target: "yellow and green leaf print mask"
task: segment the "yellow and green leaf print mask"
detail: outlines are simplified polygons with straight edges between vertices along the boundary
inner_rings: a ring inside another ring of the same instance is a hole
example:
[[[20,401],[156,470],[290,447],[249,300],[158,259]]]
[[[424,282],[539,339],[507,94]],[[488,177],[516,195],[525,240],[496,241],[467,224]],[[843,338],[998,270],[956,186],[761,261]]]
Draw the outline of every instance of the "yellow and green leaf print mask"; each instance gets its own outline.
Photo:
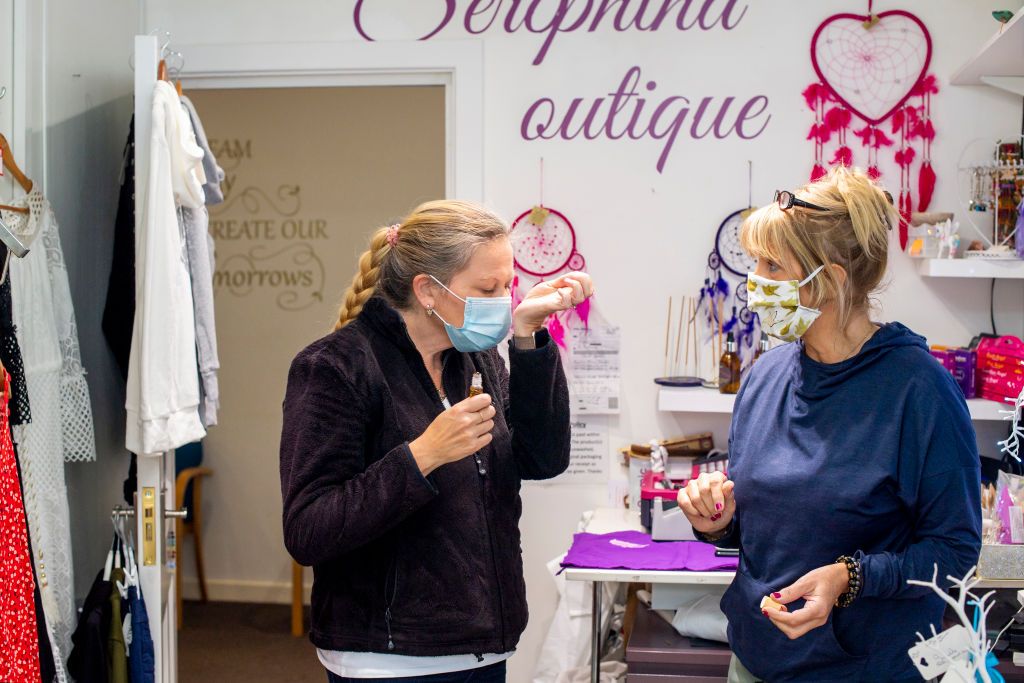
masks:
[[[821,314],[820,310],[800,306],[799,289],[819,274],[825,266],[821,266],[802,281],[778,281],[760,277],[753,273],[748,273],[748,308],[759,315],[762,328],[766,333],[783,341],[790,342],[798,340]]]

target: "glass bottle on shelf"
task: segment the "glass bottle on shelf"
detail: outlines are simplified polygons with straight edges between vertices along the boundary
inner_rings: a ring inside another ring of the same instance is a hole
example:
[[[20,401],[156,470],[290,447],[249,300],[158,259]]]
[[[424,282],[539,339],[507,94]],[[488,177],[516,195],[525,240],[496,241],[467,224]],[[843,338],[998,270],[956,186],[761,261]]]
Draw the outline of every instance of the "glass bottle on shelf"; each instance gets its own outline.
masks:
[[[734,335],[730,332],[727,338],[725,353],[721,357],[719,369],[719,391],[723,394],[738,394],[741,381],[741,359],[737,351]]]

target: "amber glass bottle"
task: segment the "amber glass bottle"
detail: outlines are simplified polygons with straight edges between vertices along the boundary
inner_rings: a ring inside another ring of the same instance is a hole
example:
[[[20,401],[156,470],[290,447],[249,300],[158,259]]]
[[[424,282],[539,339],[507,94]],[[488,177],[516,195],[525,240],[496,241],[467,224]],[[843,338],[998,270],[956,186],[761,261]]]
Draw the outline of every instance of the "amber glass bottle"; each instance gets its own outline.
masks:
[[[472,378],[471,386],[469,390],[469,397],[473,397],[483,393],[482,375],[478,372],[474,372]]]
[[[720,360],[719,383],[719,389],[722,394],[736,394],[739,392],[741,380],[741,360],[736,348],[734,335],[730,332],[727,338],[726,349]]]

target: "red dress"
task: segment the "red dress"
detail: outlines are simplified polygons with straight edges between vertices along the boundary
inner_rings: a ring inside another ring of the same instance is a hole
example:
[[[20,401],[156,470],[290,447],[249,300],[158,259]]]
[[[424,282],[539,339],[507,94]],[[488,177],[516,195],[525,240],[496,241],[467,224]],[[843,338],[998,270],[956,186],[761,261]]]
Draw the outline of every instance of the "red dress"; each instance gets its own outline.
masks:
[[[10,395],[9,375],[1,369],[4,380],[4,391],[0,408],[0,644],[0,681],[7,683],[39,683],[41,679],[38,636],[34,597],[34,580],[28,545],[27,523],[10,429],[8,400]]]

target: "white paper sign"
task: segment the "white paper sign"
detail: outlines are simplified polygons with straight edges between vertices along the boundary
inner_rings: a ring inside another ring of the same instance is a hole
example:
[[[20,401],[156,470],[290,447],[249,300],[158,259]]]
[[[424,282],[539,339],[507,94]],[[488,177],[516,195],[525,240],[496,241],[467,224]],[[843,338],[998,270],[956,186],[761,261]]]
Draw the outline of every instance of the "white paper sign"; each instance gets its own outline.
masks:
[[[569,349],[570,406],[573,414],[611,415],[620,413],[621,372],[620,367],[620,328],[597,322],[592,318],[590,328],[580,326],[570,329],[566,339]]]
[[[939,683],[975,683],[976,679],[974,666],[968,662],[960,661],[954,664],[943,676]]]
[[[968,655],[971,650],[971,635],[963,625],[956,625],[923,642],[916,645],[909,650],[909,654],[915,666],[925,680],[931,680],[944,673],[956,674],[956,664],[968,662]],[[944,677],[944,680],[957,681],[956,675]]]
[[[610,449],[609,429],[606,417],[576,416],[571,419],[571,453],[569,468],[554,481],[561,483],[606,483],[608,478],[608,461]]]

